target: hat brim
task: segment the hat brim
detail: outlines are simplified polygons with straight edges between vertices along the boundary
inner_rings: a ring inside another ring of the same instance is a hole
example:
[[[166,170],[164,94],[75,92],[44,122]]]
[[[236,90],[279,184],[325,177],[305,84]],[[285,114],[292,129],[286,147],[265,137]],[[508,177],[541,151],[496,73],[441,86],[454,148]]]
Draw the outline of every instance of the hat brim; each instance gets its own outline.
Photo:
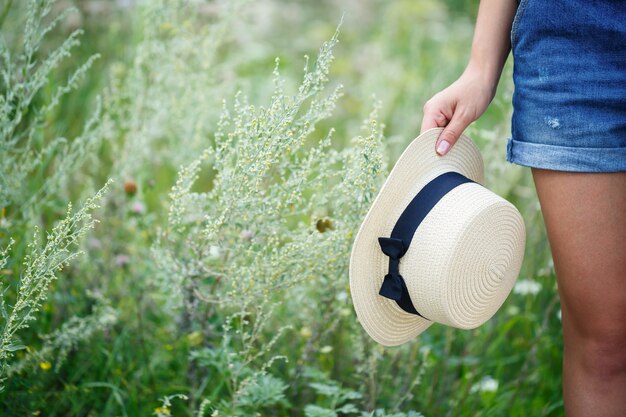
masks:
[[[434,323],[416,315],[405,312],[393,301],[378,294],[388,267],[388,257],[381,252],[377,237],[389,236],[393,227],[406,206],[422,187],[437,176],[448,171],[456,171],[482,185],[484,184],[484,166],[480,151],[470,138],[463,134],[446,155],[440,156],[435,151],[435,143],[443,128],[433,128],[423,133],[411,142],[397,161],[371,206],[354,240],[351,254],[349,271],[351,296],[358,319],[365,330],[375,341],[386,346],[394,346],[402,344],[416,337]]]

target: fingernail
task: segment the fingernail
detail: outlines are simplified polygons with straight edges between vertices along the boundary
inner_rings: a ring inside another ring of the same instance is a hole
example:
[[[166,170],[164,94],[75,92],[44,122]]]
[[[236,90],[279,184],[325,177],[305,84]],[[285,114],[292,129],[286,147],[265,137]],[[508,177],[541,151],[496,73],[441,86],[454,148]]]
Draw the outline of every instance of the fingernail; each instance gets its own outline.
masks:
[[[450,143],[448,141],[444,140],[442,140],[438,145],[436,151],[441,155],[445,155],[448,151],[450,147]]]

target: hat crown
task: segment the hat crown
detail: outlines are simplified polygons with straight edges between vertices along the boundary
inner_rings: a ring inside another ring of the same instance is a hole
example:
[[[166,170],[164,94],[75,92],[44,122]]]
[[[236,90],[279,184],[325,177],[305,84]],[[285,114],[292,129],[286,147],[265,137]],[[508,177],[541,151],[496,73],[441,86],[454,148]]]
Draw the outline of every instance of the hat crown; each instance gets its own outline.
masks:
[[[400,264],[400,273],[404,278],[412,301],[417,311],[432,321],[458,328],[475,328],[493,316],[507,297],[517,277],[524,248],[517,244],[524,235],[524,224],[519,212],[512,204],[479,184],[469,183],[460,186],[446,194],[430,212],[417,229],[412,242]]]

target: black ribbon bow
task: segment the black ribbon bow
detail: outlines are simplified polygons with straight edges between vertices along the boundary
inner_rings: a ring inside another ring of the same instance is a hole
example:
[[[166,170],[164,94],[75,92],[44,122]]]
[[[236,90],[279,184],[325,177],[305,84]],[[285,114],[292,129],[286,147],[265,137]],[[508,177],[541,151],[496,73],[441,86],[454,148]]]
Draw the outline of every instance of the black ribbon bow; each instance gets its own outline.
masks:
[[[379,237],[378,240],[383,253],[389,257],[389,268],[379,292],[380,295],[395,301],[402,310],[426,318],[417,312],[411,300],[404,279],[399,272],[399,262],[406,252],[411,244],[413,236],[421,222],[444,195],[454,188],[462,184],[474,181],[455,171],[448,171],[433,179],[422,188],[406,207],[396,223],[390,237]]]
[[[404,245],[403,240],[391,237],[379,237],[378,239],[382,252],[389,257],[389,268],[379,292],[380,295],[393,300],[406,312],[422,316],[416,310],[411,300],[404,280],[399,271],[399,260],[405,254],[407,249]]]

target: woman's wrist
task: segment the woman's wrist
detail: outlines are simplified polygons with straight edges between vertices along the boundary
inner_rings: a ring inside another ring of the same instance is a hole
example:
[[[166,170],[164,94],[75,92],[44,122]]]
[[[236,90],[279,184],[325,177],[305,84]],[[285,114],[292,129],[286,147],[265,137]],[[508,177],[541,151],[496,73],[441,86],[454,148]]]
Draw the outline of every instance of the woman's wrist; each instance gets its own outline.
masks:
[[[491,100],[495,94],[496,90],[502,70],[502,66],[490,65],[484,62],[477,62],[470,59],[462,76],[467,77],[475,82],[479,82],[484,90],[489,91]]]

